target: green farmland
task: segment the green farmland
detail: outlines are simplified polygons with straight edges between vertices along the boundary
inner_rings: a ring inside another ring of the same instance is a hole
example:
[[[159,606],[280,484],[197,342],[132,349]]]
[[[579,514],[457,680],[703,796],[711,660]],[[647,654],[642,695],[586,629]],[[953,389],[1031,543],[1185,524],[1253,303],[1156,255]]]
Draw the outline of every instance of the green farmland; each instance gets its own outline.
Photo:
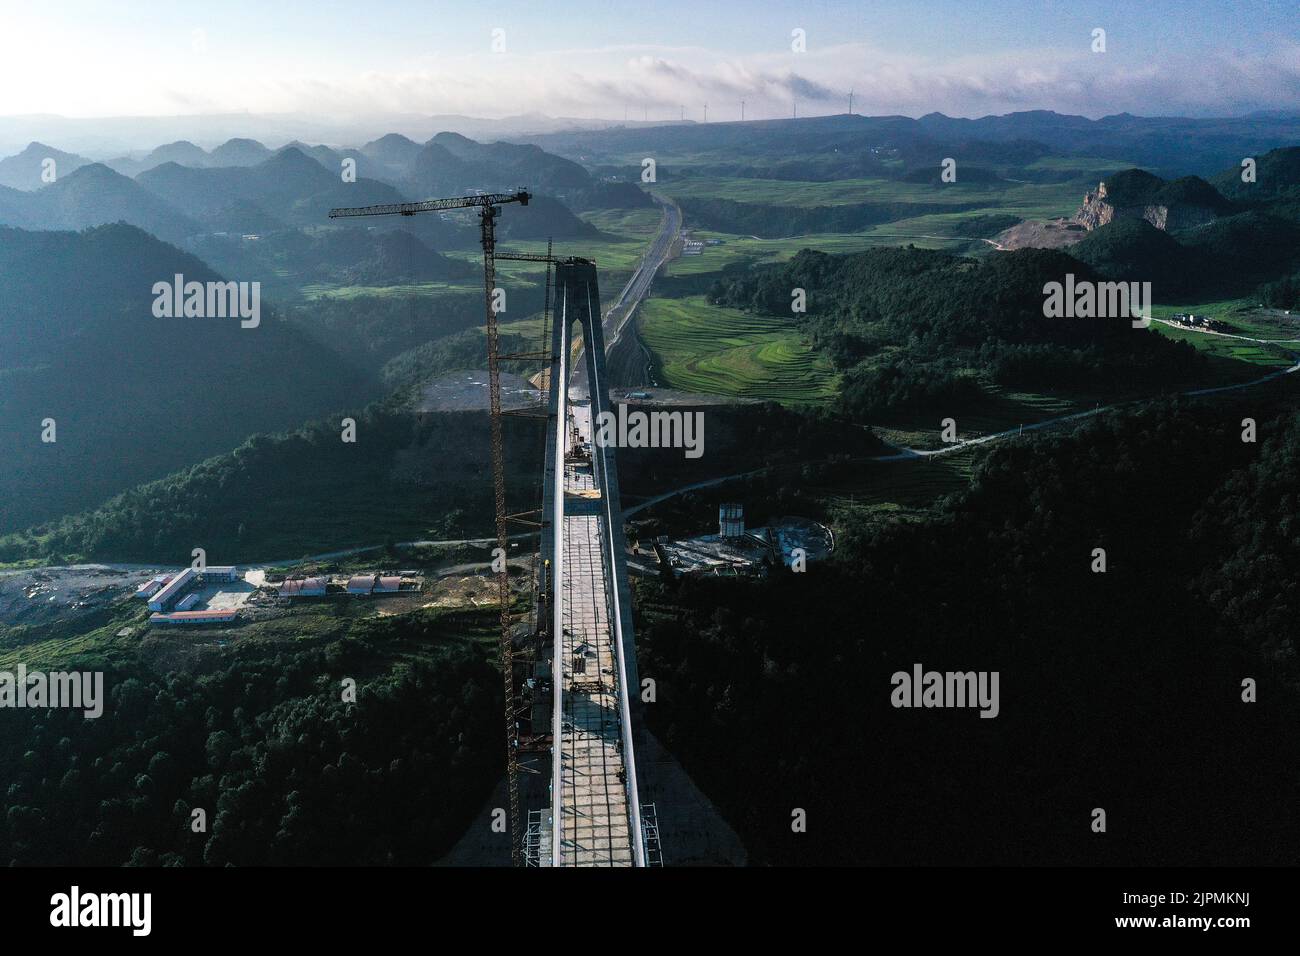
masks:
[[[646,249],[660,228],[662,213],[658,207],[627,210],[605,210],[583,213],[581,218],[601,231],[601,237],[554,241],[552,251],[555,256],[575,256],[593,259],[600,271],[602,288],[614,289],[614,274],[619,274],[619,283],[635,269]],[[500,244],[499,251],[534,254],[545,254],[548,243],[544,240],[510,240]],[[519,274],[531,273],[540,282],[544,273],[544,267],[534,263],[511,263],[503,260],[498,265],[498,269]],[[481,261],[480,253],[464,253],[466,260],[477,262]]]
[[[1300,352],[1300,330],[1291,318],[1262,314],[1248,298],[1186,304],[1164,304],[1153,306],[1152,315],[1156,320],[1172,321],[1172,316],[1177,313],[1195,313],[1226,322],[1232,329],[1232,335],[1265,340],[1259,342],[1164,324],[1160,321],[1153,322],[1151,328],[1160,334],[1188,343],[1219,360],[1228,360],[1254,367],[1240,369],[1237,377],[1228,380],[1247,380],[1258,372],[1284,368],[1293,364],[1292,354]]]
[[[799,404],[822,403],[836,394],[836,377],[827,360],[815,353],[790,322],[777,317],[752,315],[737,310],[712,307],[700,296],[677,299],[649,299],[643,306],[637,323],[641,339],[653,355],[655,374],[661,385],[682,390]]]

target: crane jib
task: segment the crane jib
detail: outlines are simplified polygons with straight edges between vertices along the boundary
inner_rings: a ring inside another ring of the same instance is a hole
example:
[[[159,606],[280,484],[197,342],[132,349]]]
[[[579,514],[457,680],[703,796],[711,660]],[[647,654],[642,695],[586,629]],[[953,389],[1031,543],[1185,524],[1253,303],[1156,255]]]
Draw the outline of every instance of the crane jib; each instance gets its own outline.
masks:
[[[387,215],[411,216],[419,213],[461,208],[485,207],[489,210],[498,205],[515,202],[527,206],[532,195],[526,190],[521,189],[514,193],[496,193],[448,199],[439,199],[408,203],[384,204],[360,207],[344,207],[331,209],[328,214],[329,218],[338,218]]]

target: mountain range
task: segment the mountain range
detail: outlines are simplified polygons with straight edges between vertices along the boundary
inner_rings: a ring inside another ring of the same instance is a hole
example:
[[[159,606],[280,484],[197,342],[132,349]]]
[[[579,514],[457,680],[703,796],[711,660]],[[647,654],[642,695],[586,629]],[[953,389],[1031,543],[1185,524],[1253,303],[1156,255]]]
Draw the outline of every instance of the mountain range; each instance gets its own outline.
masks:
[[[596,233],[564,204],[547,195],[571,195],[583,209],[591,207],[593,181],[583,166],[532,146],[506,143],[483,144],[446,132],[421,145],[394,133],[353,150],[294,143],[274,151],[251,139],[232,139],[209,153],[184,140],[160,146],[142,159],[96,163],[36,142],[0,163],[0,187],[0,224],[32,229],[78,229],[123,220],[176,244],[210,234],[265,234],[286,229],[328,226],[330,208],[395,203],[431,196],[512,189],[525,185],[541,192],[534,207],[502,235],[518,238],[582,238]],[[440,217],[424,217],[417,221],[382,224],[384,228],[405,228],[437,248],[472,246],[476,235],[466,224]],[[625,205],[647,202],[646,197],[605,193]],[[44,160],[55,161],[54,182],[41,181]]]
[[[127,222],[170,242],[181,242],[203,230],[199,223],[134,180],[115,172],[103,164],[91,163],[60,174],[56,181],[31,192],[0,186],[0,224],[32,229],[77,230],[112,222]]]
[[[1221,118],[1149,117],[1118,114],[1097,119],[1039,110],[970,119],[954,118],[935,112],[922,117],[839,115],[793,119],[674,125],[651,129],[629,127],[600,130],[574,130],[509,138],[514,142],[534,144],[553,154],[579,159],[590,168],[604,164],[624,167],[631,157],[684,153],[703,159],[735,164],[737,155],[765,158],[774,163],[840,154],[863,156],[880,147],[923,157],[963,156],[963,145],[980,144],[986,158],[995,152],[1001,161],[1018,162],[1028,143],[1040,151],[1113,159],[1172,174],[1210,175],[1247,157],[1300,142],[1300,114],[1283,113]]]
[[[92,162],[85,157],[59,150],[39,142],[32,142],[18,154],[0,159],[0,185],[11,189],[36,190],[50,183],[50,169],[56,179]],[[49,160],[53,160],[53,166],[46,166]]]
[[[164,116],[134,116],[94,118],[39,114],[0,117],[0,153],[8,153],[31,141],[60,142],[73,151],[103,159],[126,155],[142,156],[158,144],[181,140],[206,145],[221,143],[233,137],[252,137],[266,144],[299,141],[333,144],[362,143],[394,131],[420,140],[444,129],[480,140],[579,129],[602,129],[615,124],[613,120],[551,116],[535,113],[493,118],[460,115],[369,112],[363,117],[322,118],[295,114],[262,114],[241,112]],[[622,125],[653,127],[667,125],[661,120],[644,122],[632,121]]]
[[[391,185],[362,177],[351,183],[344,182],[338,172],[332,172],[297,148],[289,147],[251,165],[194,168],[170,162],[141,173],[136,181],[150,192],[213,232],[246,230],[245,218],[252,208],[287,225],[327,225],[327,215],[331,207],[403,202],[406,197]]]

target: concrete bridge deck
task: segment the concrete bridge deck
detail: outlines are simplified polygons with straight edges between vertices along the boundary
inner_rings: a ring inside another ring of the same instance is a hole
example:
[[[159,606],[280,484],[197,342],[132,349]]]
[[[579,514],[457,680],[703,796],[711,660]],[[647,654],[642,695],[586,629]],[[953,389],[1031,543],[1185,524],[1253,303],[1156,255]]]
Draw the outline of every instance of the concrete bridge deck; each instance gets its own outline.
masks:
[[[594,514],[566,515],[563,532],[565,555],[562,581],[564,630],[562,652],[564,690],[560,741],[563,784],[561,855],[569,866],[633,866],[625,766],[622,753],[616,654],[613,646],[606,570],[601,549],[602,517]],[[565,497],[596,490],[590,461],[583,461],[580,443],[565,466]],[[576,501],[586,503],[593,499],[581,495]]]
[[[551,560],[547,583],[552,618],[553,740],[550,810],[543,828],[546,851],[536,854],[543,866],[644,866],[646,855],[639,803],[629,690],[638,686],[614,449],[595,446],[591,423],[607,406],[603,336],[594,266],[561,266],[557,269],[555,321],[544,493],[548,518],[543,527],[543,553]],[[582,327],[586,387],[569,388],[573,324]]]

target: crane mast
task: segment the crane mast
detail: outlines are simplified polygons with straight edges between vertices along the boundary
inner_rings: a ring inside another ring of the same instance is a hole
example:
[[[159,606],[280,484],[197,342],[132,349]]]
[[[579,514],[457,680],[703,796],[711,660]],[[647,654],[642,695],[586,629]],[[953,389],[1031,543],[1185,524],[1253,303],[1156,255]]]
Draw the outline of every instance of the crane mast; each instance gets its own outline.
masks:
[[[522,866],[518,773],[518,718],[514,690],[513,644],[509,577],[507,563],[508,551],[500,380],[499,338],[497,316],[493,301],[495,286],[495,223],[502,205],[514,202],[526,207],[531,196],[524,188],[512,193],[499,193],[415,202],[330,209],[330,219],[390,215],[411,216],[422,213],[465,208],[479,208],[484,270],[485,317],[488,357],[491,447],[497,552],[502,568],[498,575],[498,591],[500,611],[500,652],[504,689],[511,850],[513,866]]]

